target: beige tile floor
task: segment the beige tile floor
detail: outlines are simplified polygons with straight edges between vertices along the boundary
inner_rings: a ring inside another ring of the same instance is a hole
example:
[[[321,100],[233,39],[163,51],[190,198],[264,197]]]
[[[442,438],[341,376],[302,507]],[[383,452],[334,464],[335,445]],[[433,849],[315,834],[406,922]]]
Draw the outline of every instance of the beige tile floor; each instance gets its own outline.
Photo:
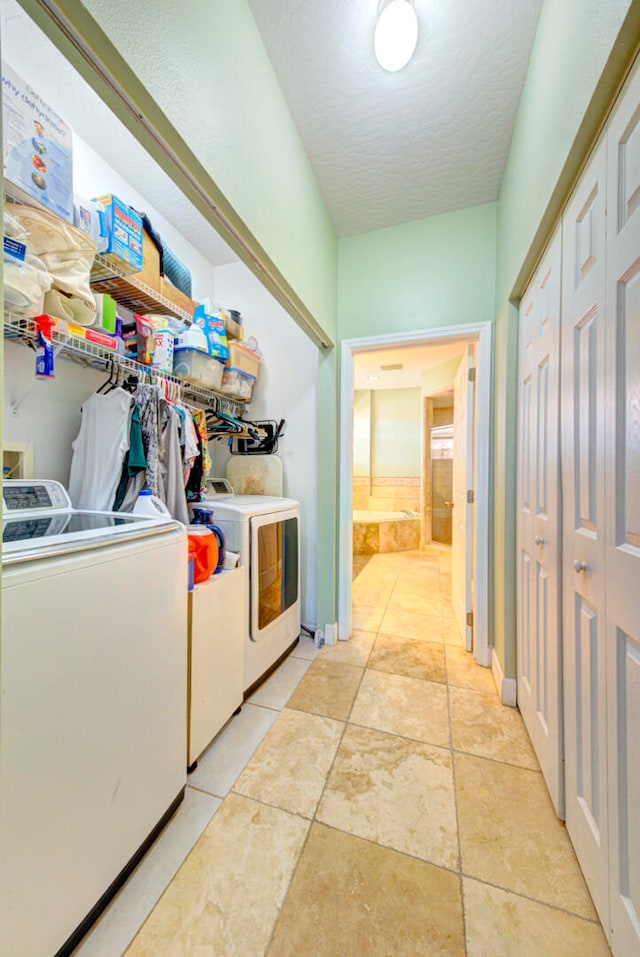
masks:
[[[508,957],[606,957],[610,954],[564,826],[557,821],[519,713],[500,704],[490,671],[477,667],[460,643],[448,598],[450,571],[447,551],[374,555],[353,581],[355,632],[351,640],[319,651],[305,640],[214,741],[190,778],[185,806],[199,823],[190,828],[176,815],[185,834],[184,862],[177,868],[175,852],[158,859],[150,878],[138,877],[138,887],[125,889],[78,951],[82,957],[182,957]],[[154,907],[163,873],[166,890]],[[161,839],[170,841],[173,821]]]

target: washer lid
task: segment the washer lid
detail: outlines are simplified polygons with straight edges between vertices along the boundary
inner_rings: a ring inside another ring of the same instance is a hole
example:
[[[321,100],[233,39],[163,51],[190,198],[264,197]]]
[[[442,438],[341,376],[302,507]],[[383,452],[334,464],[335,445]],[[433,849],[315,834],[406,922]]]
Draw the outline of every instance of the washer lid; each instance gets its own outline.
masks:
[[[59,549],[105,546],[127,539],[148,536],[180,525],[172,519],[164,517],[158,518],[140,515],[72,510],[50,510],[24,512],[3,520],[2,559],[7,562],[35,557]]]
[[[7,562],[19,561],[54,551],[106,545],[134,537],[149,535],[179,525],[173,519],[163,516],[153,517],[126,513],[73,509],[67,493],[61,484],[52,480],[6,480],[3,486],[2,559]]]

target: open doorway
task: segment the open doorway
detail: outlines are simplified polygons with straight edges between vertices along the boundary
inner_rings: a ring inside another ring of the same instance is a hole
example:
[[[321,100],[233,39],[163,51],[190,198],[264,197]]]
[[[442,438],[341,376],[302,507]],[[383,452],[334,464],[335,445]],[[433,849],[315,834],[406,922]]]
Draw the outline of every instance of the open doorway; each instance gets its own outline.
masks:
[[[340,534],[340,638],[366,626],[381,628],[382,622],[364,622],[357,601],[362,588],[377,584],[382,602],[376,613],[395,625],[398,615],[404,615],[409,629],[411,614],[428,625],[431,615],[440,615],[480,664],[489,665],[487,570],[488,548],[488,472],[490,401],[491,327],[485,324],[460,330],[435,330],[429,333],[343,342],[342,360]],[[397,579],[394,597],[383,595],[382,580]]]

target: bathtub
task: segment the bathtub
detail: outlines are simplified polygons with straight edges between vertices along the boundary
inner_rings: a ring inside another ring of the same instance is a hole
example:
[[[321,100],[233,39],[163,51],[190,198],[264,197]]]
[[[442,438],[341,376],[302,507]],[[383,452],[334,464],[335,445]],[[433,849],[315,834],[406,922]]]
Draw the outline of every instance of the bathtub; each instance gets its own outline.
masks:
[[[353,510],[353,554],[374,554],[418,549],[420,545],[420,518],[417,513],[408,511],[383,511]]]

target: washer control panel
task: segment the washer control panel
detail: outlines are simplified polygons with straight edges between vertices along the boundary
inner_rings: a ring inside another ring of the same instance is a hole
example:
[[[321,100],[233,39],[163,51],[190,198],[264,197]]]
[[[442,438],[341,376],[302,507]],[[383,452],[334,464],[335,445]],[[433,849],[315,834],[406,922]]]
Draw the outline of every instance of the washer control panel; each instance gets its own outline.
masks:
[[[7,479],[3,484],[3,511],[5,515],[20,512],[62,510],[71,509],[71,502],[65,488],[59,483],[52,480],[33,481]]]

